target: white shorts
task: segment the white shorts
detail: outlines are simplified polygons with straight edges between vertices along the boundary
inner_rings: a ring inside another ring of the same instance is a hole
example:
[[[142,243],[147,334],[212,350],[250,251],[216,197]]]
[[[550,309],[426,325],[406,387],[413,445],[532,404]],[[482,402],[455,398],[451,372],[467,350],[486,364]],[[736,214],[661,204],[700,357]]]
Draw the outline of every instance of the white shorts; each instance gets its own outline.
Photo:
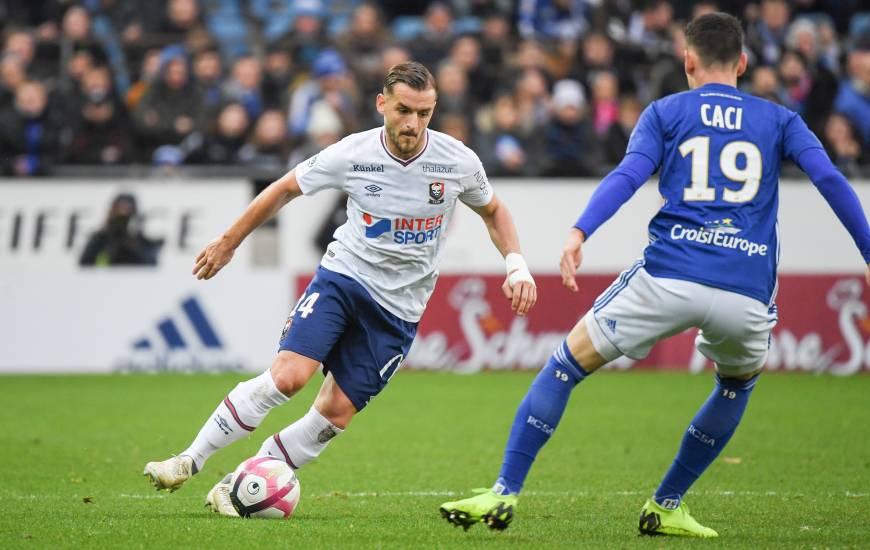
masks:
[[[694,327],[700,328],[694,344],[700,352],[715,363],[718,371],[726,376],[738,376],[758,370],[764,365],[769,345],[770,333],[777,321],[776,305],[768,306],[757,300],[740,294],[684,280],[652,277],[644,268],[642,259],[618,277],[611,286],[597,298],[593,307],[584,318],[591,341],[597,352],[608,361],[623,355],[633,359],[641,359],[647,356],[654,344],[660,340]]]

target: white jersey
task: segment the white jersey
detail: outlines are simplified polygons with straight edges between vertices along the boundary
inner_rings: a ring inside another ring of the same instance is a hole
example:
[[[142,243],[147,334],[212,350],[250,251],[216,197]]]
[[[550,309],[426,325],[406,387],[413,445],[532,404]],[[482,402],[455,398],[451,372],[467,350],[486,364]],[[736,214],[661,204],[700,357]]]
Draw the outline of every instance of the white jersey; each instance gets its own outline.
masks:
[[[351,277],[360,283],[380,305],[398,317],[411,322],[419,321],[434,287],[438,274],[435,261],[441,249],[449,218],[458,199],[470,206],[482,207],[492,200],[493,193],[478,156],[458,140],[437,131],[426,130],[424,148],[415,156],[407,160],[400,159],[387,151],[385,131],[382,127],[348,136],[296,166],[295,175],[303,194],[310,195],[327,188],[340,189],[348,195],[346,223],[337,229],[320,265],[326,268]]]

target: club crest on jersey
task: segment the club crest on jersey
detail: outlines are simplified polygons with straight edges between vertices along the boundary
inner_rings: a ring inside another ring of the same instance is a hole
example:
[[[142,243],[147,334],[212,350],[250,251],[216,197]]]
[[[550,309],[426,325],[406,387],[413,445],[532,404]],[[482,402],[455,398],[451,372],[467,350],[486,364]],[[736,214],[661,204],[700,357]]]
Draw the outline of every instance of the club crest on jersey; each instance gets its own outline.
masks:
[[[722,219],[712,220],[704,222],[704,229],[711,231],[716,231],[729,234],[734,234],[739,233],[743,230],[733,225],[733,219],[729,218],[724,218]]]
[[[429,184],[429,204],[442,204],[444,201],[444,183],[436,181]]]

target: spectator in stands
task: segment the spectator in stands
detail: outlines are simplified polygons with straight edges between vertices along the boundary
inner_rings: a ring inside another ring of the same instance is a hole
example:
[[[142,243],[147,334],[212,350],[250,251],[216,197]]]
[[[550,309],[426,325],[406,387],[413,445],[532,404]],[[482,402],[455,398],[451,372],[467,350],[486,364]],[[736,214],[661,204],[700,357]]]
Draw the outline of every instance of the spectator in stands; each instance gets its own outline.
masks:
[[[338,48],[342,55],[349,63],[350,70],[362,83],[363,88],[370,89],[374,86],[380,86],[383,80],[383,74],[381,70],[381,53],[389,44],[389,37],[378,8],[372,4],[364,3],[354,9],[349,27],[337,39]]]
[[[823,136],[823,140],[826,149],[837,168],[848,178],[857,177],[860,173],[857,165],[862,161],[866,163],[870,154],[866,149],[862,149],[861,143],[848,119],[839,113],[830,115],[825,125]]]
[[[34,57],[35,47],[33,36],[29,32],[22,30],[13,30],[6,34],[6,38],[4,42],[4,46],[2,51],[4,55],[10,55],[16,57],[24,69],[26,73],[33,69],[32,65]]]
[[[604,143],[604,160],[610,165],[616,165],[620,163],[625,155],[630,135],[640,116],[643,107],[639,101],[634,96],[628,95],[624,95],[620,101],[618,123],[611,125],[605,138]]]
[[[149,29],[157,45],[163,46],[185,42],[189,33],[202,26],[201,14],[197,0],[167,0],[163,18],[157,22],[156,28]]]
[[[502,94],[495,99],[491,112],[491,119],[479,133],[478,144],[476,150],[487,169],[487,174],[491,176],[532,176],[540,174],[542,157],[540,147],[537,147],[535,141],[526,134],[520,124],[516,99],[511,94]]]
[[[545,130],[548,165],[545,174],[549,176],[563,177],[570,176],[591,176],[596,174],[594,167],[599,159],[596,137],[586,114],[586,103],[582,86],[577,80],[561,80],[554,85],[553,96],[553,117]]]
[[[438,93],[438,112],[455,114],[464,113],[475,113],[476,107],[469,93],[468,78],[464,70],[456,64],[447,61],[440,66],[436,73],[436,82]]]
[[[855,126],[866,149],[870,143],[870,29],[857,40],[853,51],[849,54],[847,63],[848,67],[847,79],[842,81],[834,104],[835,110],[847,117]]]
[[[0,160],[4,174],[20,176],[43,175],[49,173],[59,154],[63,129],[59,121],[48,108],[48,100],[45,87],[37,81],[26,81],[17,87],[14,107],[0,114]]]
[[[656,99],[680,92],[688,90],[688,83],[684,68],[684,54],[686,47],[684,28],[682,24],[672,24],[670,32],[672,47],[670,54],[664,56],[656,62],[650,70],[649,85],[651,98]]]
[[[270,110],[263,113],[257,121],[248,143],[241,148],[238,155],[241,162],[264,170],[281,171],[287,168],[289,152],[289,143],[286,132],[286,121],[282,112],[275,110]]]
[[[288,122],[291,140],[303,138],[308,127],[312,106],[321,99],[325,100],[340,118],[345,132],[353,132],[356,127],[356,98],[353,94],[353,87],[347,77],[347,70],[344,60],[336,50],[326,49],[318,56],[313,65],[312,72],[314,78],[300,85],[292,94],[289,107]]]
[[[614,71],[618,78],[620,88],[624,91],[634,90],[636,87],[631,73],[624,63],[620,63],[616,60],[613,42],[603,34],[594,32],[586,36],[582,43],[582,53],[577,67],[572,73],[572,78],[581,82],[586,90],[591,90],[593,76],[600,71]],[[685,82],[685,75],[682,63],[683,51],[679,53],[679,68]]]
[[[129,89],[125,98],[125,102],[128,110],[133,111],[139,103],[147,90],[159,77],[161,62],[162,51],[156,48],[147,51],[143,58],[141,69],[139,73],[139,78]]]
[[[543,41],[553,41],[561,39],[576,40],[584,34],[589,26],[589,13],[594,2],[586,0],[527,0],[519,3],[518,14],[518,29],[521,36],[527,39],[532,38]]]
[[[18,56],[11,53],[3,53],[0,57],[0,111],[10,108],[14,103],[15,94],[17,89],[27,78],[24,67]]]
[[[224,101],[231,102],[237,102],[243,105],[247,112],[249,119],[254,120],[259,117],[264,108],[263,96],[261,87],[262,79],[262,69],[260,63],[255,57],[247,56],[235,60],[230,78],[223,87],[223,93]]]
[[[61,43],[68,43],[70,47],[76,50],[86,50],[92,54],[95,64],[103,64],[107,62],[108,57],[103,47],[93,36],[91,30],[91,19],[87,10],[81,6],[73,5],[65,13],[63,17],[60,39]]]
[[[780,103],[781,98],[780,93],[780,85],[778,79],[777,73],[772,67],[764,66],[760,66],[753,71],[751,77],[751,83],[747,91],[752,94],[776,103]]]
[[[238,152],[245,144],[250,124],[250,119],[245,108],[240,103],[231,103],[223,107],[219,114],[215,131],[207,133],[201,145],[188,156],[188,162],[206,164],[231,164],[238,161]]]
[[[473,102],[479,105],[489,102],[493,96],[496,84],[500,76],[498,72],[500,67],[496,66],[488,67],[483,66],[481,62],[481,44],[475,36],[465,35],[456,39],[452,46],[448,57],[449,61],[462,69],[466,74],[469,85],[469,93]]]
[[[804,114],[804,108],[813,87],[813,81],[808,70],[804,59],[799,53],[792,51],[784,51],[778,63],[778,73],[782,87],[780,92],[781,104],[800,114]]]
[[[668,32],[673,20],[673,9],[670,2],[663,0],[644,0],[642,10],[633,13],[627,29],[626,45],[633,49],[637,57],[649,61],[654,61],[661,57],[670,53],[671,47]]]
[[[291,60],[289,53],[278,45],[272,45],[267,50],[264,65],[264,74],[261,87],[264,106],[268,109],[279,109],[286,110],[289,100],[289,95],[294,77]]]
[[[193,76],[199,93],[202,99],[205,116],[209,119],[215,119],[222,105],[223,72],[221,56],[217,48],[206,48],[195,54],[193,62]]]
[[[754,55],[757,64],[768,65],[775,65],[780,58],[786,35],[790,16],[790,9],[788,3],[784,0],[763,0],[760,9],[760,17],[755,21],[749,24],[746,34],[746,46]]]
[[[467,115],[459,114],[450,114],[438,113],[436,117],[437,126],[440,131],[458,140],[471,147],[473,139]]]
[[[434,68],[440,60],[446,57],[453,40],[453,16],[449,6],[441,2],[433,2],[428,7],[424,15],[424,29],[420,35],[412,39],[407,46],[411,53],[413,59],[430,68]]]
[[[493,12],[484,19],[481,41],[481,65],[485,67],[491,68],[495,74],[499,71],[506,65],[506,61],[509,55],[510,33],[510,23],[507,15],[497,12]]]
[[[340,118],[329,104],[323,101],[318,101],[312,107],[304,141],[298,147],[293,150],[288,165],[294,166],[316,154],[326,147],[339,141],[345,132]]]
[[[596,134],[601,137],[607,134],[611,126],[619,120],[619,91],[617,78],[613,72],[607,71],[601,71],[595,76],[592,82],[592,123]]]
[[[106,66],[98,66],[87,72],[82,81],[82,98],[78,105],[78,111],[75,117],[75,128],[71,142],[66,151],[67,162],[74,164],[116,164],[132,161],[128,124],[123,107],[114,96],[110,74]]]
[[[290,31],[276,42],[290,53],[293,65],[296,70],[308,70],[322,51],[330,45],[324,27],[325,8],[320,0],[298,0],[294,5],[295,16]]]
[[[187,60],[182,48],[168,47],[161,53],[161,63],[157,79],[148,88],[133,112],[133,119],[136,132],[147,156],[160,145],[179,143],[199,126],[202,112],[202,100],[188,74]]]
[[[837,93],[838,83],[835,74],[829,69],[827,61],[822,57],[819,39],[818,25],[811,19],[805,17],[795,21],[790,25],[786,39],[786,47],[800,54],[802,62],[805,66],[808,76],[811,81],[811,89],[804,101],[804,109],[802,113],[810,128],[817,132],[821,133],[824,122],[832,109],[833,101]],[[780,72],[783,67],[782,59],[780,65]]]
[[[551,107],[546,73],[539,69],[530,68],[525,70],[520,74],[515,86],[516,90],[517,109],[520,119],[520,125],[528,133],[536,132],[545,127],[549,120]]]
[[[131,193],[121,193],[113,199],[104,225],[90,236],[78,262],[82,266],[104,267],[109,266],[156,265],[160,249],[163,244],[163,240],[154,240],[145,236],[143,232],[136,199]]]

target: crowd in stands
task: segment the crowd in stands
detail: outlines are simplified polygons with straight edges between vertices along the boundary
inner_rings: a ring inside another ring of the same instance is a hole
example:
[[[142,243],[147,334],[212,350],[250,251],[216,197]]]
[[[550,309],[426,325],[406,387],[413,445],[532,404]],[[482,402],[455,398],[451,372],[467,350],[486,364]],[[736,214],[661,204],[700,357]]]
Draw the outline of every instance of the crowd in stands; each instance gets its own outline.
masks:
[[[282,171],[350,133],[381,125],[374,101],[388,67],[411,58],[425,63],[436,77],[439,95],[432,127],[458,138],[478,152],[490,176],[595,176],[621,160],[632,129],[644,107],[653,99],[688,89],[682,65],[685,22],[698,14],[719,9],[739,16],[745,24],[749,68],[739,87],[799,112],[818,135],[840,169],[849,177],[870,163],[870,12],[862,0],[661,1],[657,0],[454,0],[445,2],[329,0],[0,0],[0,168],[5,175],[44,175],[60,164],[242,165]]]

